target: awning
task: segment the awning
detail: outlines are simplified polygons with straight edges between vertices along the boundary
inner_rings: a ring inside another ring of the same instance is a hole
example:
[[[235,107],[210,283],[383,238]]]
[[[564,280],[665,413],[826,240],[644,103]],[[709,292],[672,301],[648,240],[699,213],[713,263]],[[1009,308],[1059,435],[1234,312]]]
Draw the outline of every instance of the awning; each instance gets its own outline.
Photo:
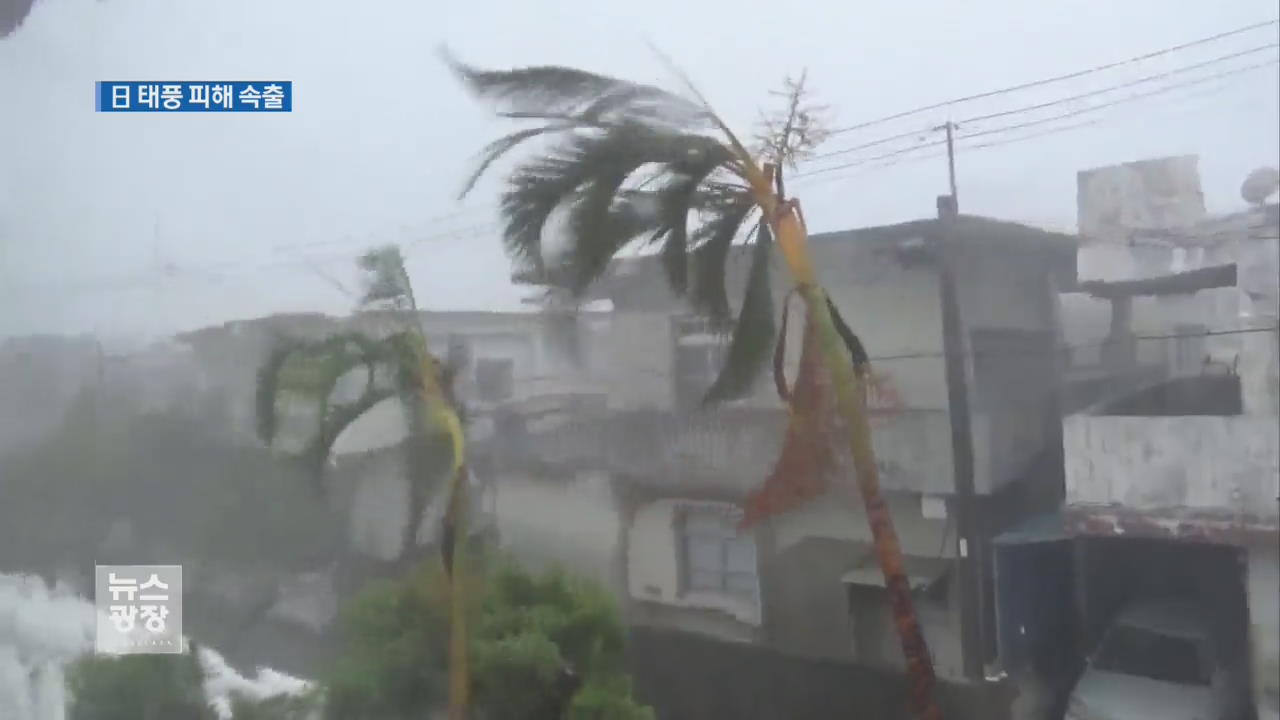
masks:
[[[992,545],[1012,545],[1069,540],[1072,536],[1067,530],[1063,517],[1059,511],[1030,516],[1021,521],[992,539]]]
[[[931,588],[947,574],[952,566],[953,559],[945,557],[928,557],[904,555],[903,562],[909,586],[912,591]],[[869,550],[850,571],[846,572],[841,578],[842,583],[867,587],[886,588],[884,577],[875,550]]]

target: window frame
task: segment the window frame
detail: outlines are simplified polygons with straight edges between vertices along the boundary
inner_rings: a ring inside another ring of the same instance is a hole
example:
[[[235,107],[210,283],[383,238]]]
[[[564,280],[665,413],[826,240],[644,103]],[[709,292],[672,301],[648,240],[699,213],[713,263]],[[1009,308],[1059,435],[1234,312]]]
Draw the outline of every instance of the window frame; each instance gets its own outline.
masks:
[[[515,378],[516,372],[515,359],[507,357],[483,357],[473,359],[474,366],[472,374],[474,383],[474,391],[476,400],[483,403],[500,403],[512,398],[515,393]],[[487,384],[482,381],[481,367],[491,367],[496,366],[507,368],[507,376],[500,384],[505,391],[497,394],[501,396],[490,397],[485,391]]]
[[[750,533],[738,534],[734,526],[740,514],[734,507],[693,504],[677,507],[675,523],[678,575],[678,589],[681,596],[704,594],[712,594],[758,606],[761,601],[761,585],[759,556],[754,537]],[[715,572],[719,581],[711,585],[693,582],[694,566],[691,540],[700,536],[718,544],[718,560]],[[689,519],[717,517],[724,523],[717,533],[691,531]],[[736,545],[749,551],[750,570],[732,569],[731,549]],[[746,580],[750,588],[746,593],[736,589],[731,579]]]

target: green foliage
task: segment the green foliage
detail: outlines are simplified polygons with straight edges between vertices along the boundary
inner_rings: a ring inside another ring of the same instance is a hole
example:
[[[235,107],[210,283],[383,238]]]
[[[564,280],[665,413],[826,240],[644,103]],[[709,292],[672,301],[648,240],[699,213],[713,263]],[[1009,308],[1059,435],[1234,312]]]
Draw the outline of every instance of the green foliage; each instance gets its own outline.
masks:
[[[770,346],[776,334],[773,299],[770,287],[769,272],[770,254],[772,247],[772,233],[763,219],[759,224],[752,250],[751,265],[741,307],[740,320],[734,328],[725,364],[703,400],[708,404],[741,397],[750,391],[768,357]]]
[[[397,245],[388,245],[368,251],[358,259],[358,265],[365,274],[365,291],[361,303],[362,307],[410,311],[416,311],[416,302],[413,297],[412,288],[405,268],[403,255]]]
[[[67,720],[216,720],[217,716],[205,700],[203,690],[203,671],[193,650],[181,655],[158,655],[86,656],[74,662],[67,671],[67,686],[71,700]]]
[[[399,718],[419,717],[444,703],[447,692],[444,671],[447,662],[448,608],[445,581],[440,567],[434,564],[397,581],[374,582],[341,612],[345,651],[327,678],[327,717],[333,720],[395,720]]]
[[[765,366],[774,334],[767,248],[757,249],[746,293],[735,317],[724,283],[731,248],[758,215],[756,204],[742,179],[741,163],[731,149],[712,134],[717,125],[707,108],[663,90],[571,68],[544,66],[498,71],[476,69],[448,58],[456,75],[473,94],[496,104],[500,117],[541,122],[541,126],[502,137],[484,149],[477,173],[467,182],[467,188],[501,156],[532,137],[552,138],[539,154],[515,167],[501,200],[506,250],[518,273],[581,297],[592,282],[604,274],[612,258],[643,234],[649,244],[660,244],[659,258],[671,288],[726,330],[732,323],[734,338],[727,362],[703,400],[708,404],[735,398],[748,391]],[[802,102],[803,80],[788,85],[786,115],[768,127],[767,153],[789,163],[822,140],[813,109]],[[567,221],[568,250],[555,262],[543,257],[542,234],[550,216],[563,209]]]
[[[448,402],[457,408],[451,385],[455,370],[430,354],[413,315],[416,306],[400,249],[392,245],[371,250],[358,258],[357,264],[365,274],[366,289],[360,308],[397,311],[403,329],[381,337],[357,332],[338,333],[319,339],[280,338],[258,372],[256,388],[256,418],[260,439],[270,447],[277,439],[281,409],[300,404],[314,408],[312,427],[307,428],[301,449],[296,455],[322,491],[324,473],[333,447],[344,430],[378,404],[397,396],[408,416],[414,444],[433,443],[431,436],[446,431],[429,422],[420,396],[427,381],[424,370],[436,372]],[[410,455],[409,474],[415,483],[433,483],[439,479],[424,460],[423,452]],[[356,398],[344,396],[342,382],[355,372],[362,374],[363,384]],[[415,518],[422,507],[414,506],[410,514]],[[420,502],[423,492],[417,492],[413,502]]]
[[[632,692],[630,679],[622,674],[593,678],[574,697],[569,714],[570,720],[654,720],[655,715],[652,709],[638,704],[631,698]]]
[[[473,594],[469,625],[472,629],[470,662],[474,693],[473,716],[479,720],[551,720],[566,716],[581,719],[648,718],[652,715],[631,699],[629,681],[622,669],[624,632],[609,594],[598,586],[555,570],[532,575],[508,561],[477,563],[470,586],[484,591]],[[444,703],[448,613],[443,578],[437,567],[401,581],[380,583],[368,590],[345,611],[347,651],[330,678],[328,716],[334,720],[373,720],[421,717]]]
[[[205,678],[194,645],[181,655],[135,655],[113,656],[86,655],[74,662],[67,671],[67,685],[70,696],[68,720],[217,720],[218,715],[205,698],[203,685]],[[231,700],[231,720],[313,720],[324,698],[319,688],[299,695],[279,695],[257,700],[233,693]]]

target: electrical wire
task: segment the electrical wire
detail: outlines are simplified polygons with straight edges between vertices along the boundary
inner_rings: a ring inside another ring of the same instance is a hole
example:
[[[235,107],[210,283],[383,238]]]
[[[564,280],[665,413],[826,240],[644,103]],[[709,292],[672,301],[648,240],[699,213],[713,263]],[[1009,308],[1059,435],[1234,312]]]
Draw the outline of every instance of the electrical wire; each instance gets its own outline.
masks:
[[[958,123],[970,123],[1028,112],[1067,103],[1117,90],[1122,89],[1200,69],[1245,56],[1280,47],[1280,43],[1271,43],[1246,50],[1221,56],[1199,63],[1105,87],[1054,100],[1002,111],[969,117]]]
[[[1108,63],[1086,69],[993,90],[950,99],[887,115],[863,122],[834,130],[831,134],[840,134],[868,127],[969,101],[986,98],[1081,77],[1116,68],[1145,61],[1254,30],[1280,23],[1280,19],[1273,19],[1263,22],[1255,23],[1188,42],[1118,61]]]
[[[1280,60],[1274,59],[1266,62],[1245,66],[1182,82],[1166,85],[1151,91],[1129,95],[1115,100],[1051,116],[993,128],[958,134],[955,140],[957,149],[965,148],[961,143],[965,139],[1004,133],[1076,116],[1161,95],[1178,90],[1276,65]],[[880,160],[887,159],[929,148],[945,146],[947,140],[941,139],[904,148],[873,156],[835,165],[808,170],[792,175],[795,180],[871,163]],[[993,146],[1000,143],[987,143],[980,145],[969,145],[968,149]],[[1077,126],[1072,126],[1064,129],[1073,129]]]
[[[956,122],[960,125],[1029,112],[1068,103],[1122,89],[1212,66],[1220,63],[1280,47],[1280,43],[1271,43],[1245,50],[1215,57],[1205,61],[1167,71],[1045,102],[1021,106],[1016,108],[970,117]],[[931,127],[920,129],[888,136],[841,149],[816,154],[805,160],[808,162],[846,154],[860,150],[919,135],[934,133],[938,129]]]
[[[1139,93],[1108,102],[1057,115],[1005,126],[965,133],[956,138],[957,151],[995,147],[1094,125],[1105,119],[1098,119],[1055,128],[1019,137],[978,144],[964,144],[966,139],[1010,132],[1164,94],[1172,91],[1275,65],[1277,59],[1161,87],[1149,92]],[[944,145],[945,140],[924,143],[920,133],[928,130],[903,133],[819,156],[828,157],[870,147],[913,136],[919,137],[917,143],[912,146],[850,162],[799,173],[794,176],[798,181],[838,170],[860,166]],[[1208,61],[1086,93],[1045,103],[968,118],[960,123],[968,123],[1030,111],[1091,96],[1169,76],[1278,46],[1273,44],[1214,58]],[[920,112],[945,105],[1078,76],[1153,57],[1276,23],[1272,20],[1094,69],[989,93],[979,94],[920,109]],[[350,251],[318,257],[305,257],[253,264],[252,271],[298,267],[315,272],[318,265],[352,261]],[[408,255],[428,243],[463,238],[467,230],[472,237],[499,229],[499,223],[477,224],[464,230],[452,229],[421,237],[408,243],[403,251]],[[154,286],[155,277],[138,278],[129,280],[112,280],[101,284],[67,288],[45,287],[55,292],[94,290],[118,291]],[[237,271],[254,261],[248,261],[224,262],[213,265],[175,266],[172,274],[221,276],[224,281],[228,272]],[[339,247],[348,242],[331,240],[276,246],[275,251],[296,251],[312,247]],[[426,223],[437,224],[444,219],[493,210],[485,208],[467,208],[428,218]],[[936,158],[942,154],[937,153],[907,159],[912,161]],[[349,242],[367,247],[375,243],[365,240]],[[875,167],[889,167],[899,163],[886,163]],[[824,180],[837,180],[848,176],[838,176]]]

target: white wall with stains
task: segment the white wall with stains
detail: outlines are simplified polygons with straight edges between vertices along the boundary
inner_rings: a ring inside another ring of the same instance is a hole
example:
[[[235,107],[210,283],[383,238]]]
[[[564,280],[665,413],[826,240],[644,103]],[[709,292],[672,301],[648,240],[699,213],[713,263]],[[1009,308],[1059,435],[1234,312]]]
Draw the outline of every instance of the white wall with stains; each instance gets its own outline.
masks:
[[[1064,419],[1064,441],[1067,505],[1114,505],[1140,511],[1195,510],[1268,517],[1274,527],[1280,490],[1280,427],[1275,416],[1188,416],[1148,417],[1075,415]]]

